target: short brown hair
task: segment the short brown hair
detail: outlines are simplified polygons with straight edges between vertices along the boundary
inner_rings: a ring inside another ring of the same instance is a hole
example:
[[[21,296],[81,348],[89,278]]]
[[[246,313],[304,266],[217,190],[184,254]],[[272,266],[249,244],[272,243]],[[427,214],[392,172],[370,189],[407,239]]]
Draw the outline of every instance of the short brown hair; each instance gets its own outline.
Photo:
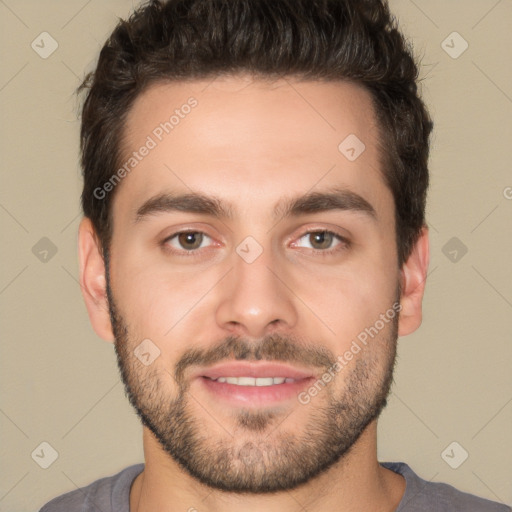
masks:
[[[114,190],[99,200],[94,191],[108,181],[120,166],[122,134],[127,114],[135,99],[150,85],[158,81],[201,79],[218,75],[232,75],[247,72],[257,76],[274,78],[292,76],[306,80],[349,80],[366,88],[371,94],[380,130],[383,176],[394,197],[399,266],[406,261],[425,223],[425,204],[429,179],[428,170],[429,138],[433,125],[417,89],[418,70],[411,48],[399,30],[385,0],[170,0],[166,1],[152,0],[139,7],[128,20],[120,21],[103,47],[95,71],[88,74],[78,90],[88,90],[82,112],[81,137],[81,162],[84,179],[82,198],[83,212],[92,222],[104,251],[108,249],[112,234],[111,207]]]

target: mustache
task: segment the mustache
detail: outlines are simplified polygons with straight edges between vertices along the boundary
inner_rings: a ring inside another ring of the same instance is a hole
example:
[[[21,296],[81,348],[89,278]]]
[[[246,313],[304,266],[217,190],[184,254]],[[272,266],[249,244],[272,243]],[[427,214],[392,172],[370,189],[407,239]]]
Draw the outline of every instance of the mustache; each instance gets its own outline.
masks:
[[[183,384],[185,371],[192,366],[210,366],[221,361],[228,360],[258,361],[263,360],[296,363],[309,367],[323,368],[327,369],[336,363],[335,355],[330,350],[315,344],[308,344],[301,340],[288,338],[272,334],[259,341],[251,341],[235,336],[230,336],[208,349],[193,348],[186,351],[176,364],[175,373],[175,379],[179,384]]]

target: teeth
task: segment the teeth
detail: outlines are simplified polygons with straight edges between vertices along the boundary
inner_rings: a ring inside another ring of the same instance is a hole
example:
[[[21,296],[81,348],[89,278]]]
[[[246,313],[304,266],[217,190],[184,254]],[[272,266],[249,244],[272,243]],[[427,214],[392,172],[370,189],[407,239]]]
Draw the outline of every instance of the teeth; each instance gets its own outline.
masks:
[[[243,386],[269,386],[277,384],[282,384],[286,382],[295,382],[295,379],[291,378],[277,377],[260,378],[246,377],[219,377],[218,379],[212,379],[221,383],[225,383]]]

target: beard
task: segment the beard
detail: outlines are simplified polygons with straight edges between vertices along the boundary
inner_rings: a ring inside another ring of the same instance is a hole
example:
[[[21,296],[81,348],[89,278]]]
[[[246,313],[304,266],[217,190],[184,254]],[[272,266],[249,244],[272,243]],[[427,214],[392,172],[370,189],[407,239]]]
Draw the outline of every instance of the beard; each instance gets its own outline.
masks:
[[[299,424],[295,434],[280,426],[296,409],[286,415],[278,409],[252,410],[240,408],[232,413],[236,430],[226,429],[210,410],[206,411],[222,428],[220,435],[203,419],[194,414],[194,408],[204,417],[205,409],[189,391],[190,383],[184,377],[186,369],[193,365],[206,365],[228,360],[297,362],[306,367],[321,367],[326,371],[336,363],[336,357],[330,351],[311,343],[305,345],[277,335],[267,336],[259,343],[230,336],[210,349],[187,349],[176,363],[174,374],[158,365],[145,366],[134,356],[134,349],[141,341],[130,335],[125,319],[120,315],[110,288],[107,265],[107,294],[118,365],[127,397],[144,425],[150,430],[168,455],[190,475],[206,486],[227,492],[261,494],[293,489],[320,475],[344,459],[354,444],[372,421],[377,419],[386,404],[393,378],[398,332],[398,313],[380,333],[350,362],[339,373],[344,376],[343,390],[335,390],[340,374],[306,405],[296,407],[309,407],[308,420]],[[168,396],[169,383],[174,378],[177,385],[177,396]]]

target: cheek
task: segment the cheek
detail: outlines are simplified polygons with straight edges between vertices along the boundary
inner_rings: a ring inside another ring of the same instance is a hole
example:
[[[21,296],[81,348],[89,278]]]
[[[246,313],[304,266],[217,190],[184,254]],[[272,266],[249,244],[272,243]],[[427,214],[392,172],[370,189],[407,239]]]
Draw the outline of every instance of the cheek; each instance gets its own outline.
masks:
[[[379,257],[377,251],[360,258],[356,258],[345,264],[321,267],[303,266],[290,274],[290,286],[301,299],[316,316],[323,332],[326,325],[325,334],[332,339],[338,353],[355,337],[366,328],[374,324],[377,319],[391,307],[396,297],[398,274],[390,258]]]
[[[199,300],[216,282],[216,274],[209,272],[186,272],[178,270],[170,265],[166,266],[155,264],[141,263],[133,260],[120,263],[117,270],[114,292],[123,315],[128,320],[132,332],[140,336],[164,340],[171,337],[178,327],[187,322],[193,311],[200,308]]]

